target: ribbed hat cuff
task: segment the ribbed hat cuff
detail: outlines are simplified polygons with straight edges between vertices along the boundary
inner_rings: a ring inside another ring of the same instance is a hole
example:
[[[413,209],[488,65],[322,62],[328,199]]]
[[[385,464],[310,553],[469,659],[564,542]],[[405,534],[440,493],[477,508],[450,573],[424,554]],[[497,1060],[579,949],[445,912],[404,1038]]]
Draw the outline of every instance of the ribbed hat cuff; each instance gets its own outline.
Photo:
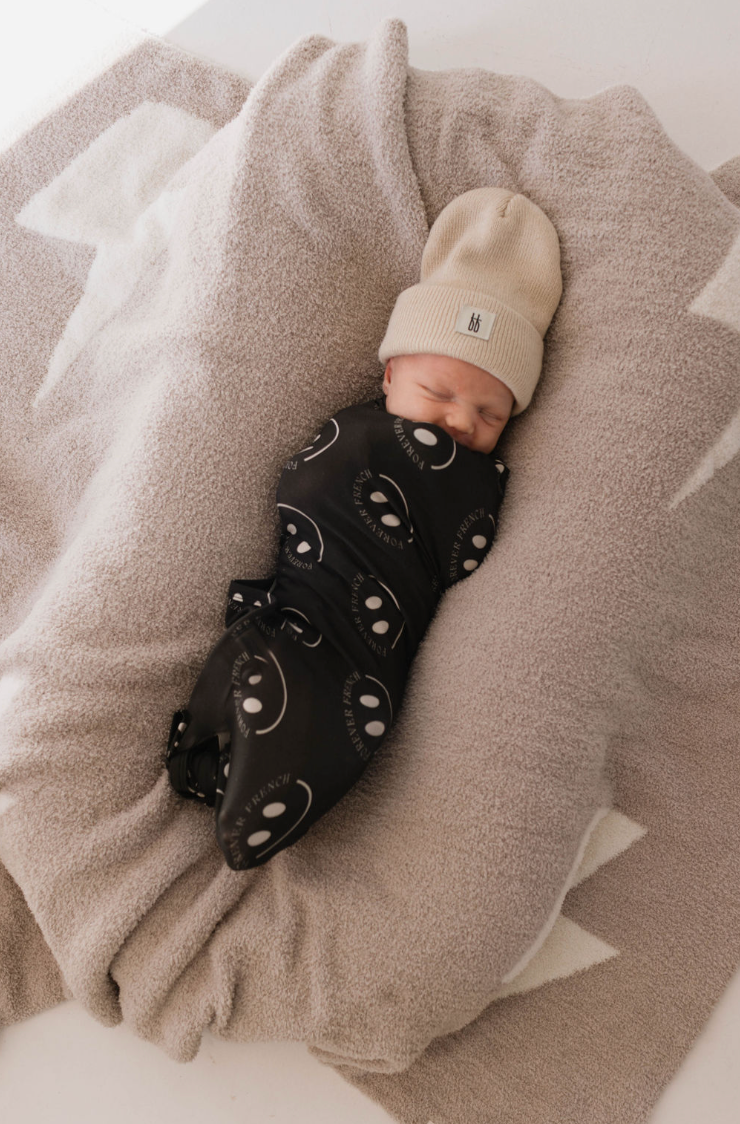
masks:
[[[508,386],[515,398],[511,416],[519,414],[528,406],[541,373],[543,354],[543,339],[531,323],[509,306],[481,290],[456,288],[424,282],[402,291],[397,300],[378,354],[380,362],[384,364],[393,356],[407,354],[439,354],[463,360],[480,367],[498,378]],[[464,304],[493,313],[495,317],[489,340],[485,340],[456,331],[455,327],[460,310]]]

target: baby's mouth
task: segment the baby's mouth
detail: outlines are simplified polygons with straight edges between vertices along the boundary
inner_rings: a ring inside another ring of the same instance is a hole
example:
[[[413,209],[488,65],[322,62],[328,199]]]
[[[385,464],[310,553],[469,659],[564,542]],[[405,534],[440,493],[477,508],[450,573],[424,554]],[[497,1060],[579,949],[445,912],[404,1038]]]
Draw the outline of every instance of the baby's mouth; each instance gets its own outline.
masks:
[[[453,430],[444,427],[450,436],[457,442],[469,448],[471,447],[470,440],[464,437],[463,435],[455,433]]]

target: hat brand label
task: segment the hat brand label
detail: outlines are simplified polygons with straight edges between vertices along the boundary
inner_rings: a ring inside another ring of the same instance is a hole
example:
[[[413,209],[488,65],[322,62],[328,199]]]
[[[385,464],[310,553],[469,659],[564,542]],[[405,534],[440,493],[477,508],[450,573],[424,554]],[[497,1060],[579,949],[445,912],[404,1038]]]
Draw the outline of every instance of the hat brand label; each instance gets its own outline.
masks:
[[[460,308],[455,327],[456,332],[486,340],[490,337],[496,314],[484,309],[479,309],[466,305]]]

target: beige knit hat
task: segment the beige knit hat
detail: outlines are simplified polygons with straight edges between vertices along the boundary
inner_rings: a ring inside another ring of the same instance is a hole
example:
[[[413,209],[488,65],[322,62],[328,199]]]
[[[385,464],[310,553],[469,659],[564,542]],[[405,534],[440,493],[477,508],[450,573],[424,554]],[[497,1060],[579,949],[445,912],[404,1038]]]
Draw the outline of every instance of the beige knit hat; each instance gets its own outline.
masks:
[[[541,372],[544,336],[562,296],[559,238],[554,227],[542,210],[525,196],[502,188],[482,187],[457,196],[443,209],[432,226],[421,260],[421,282],[399,293],[378,354],[382,364],[395,355],[430,353],[457,358],[476,365],[494,375],[509,387],[515,399],[510,416],[520,414],[529,404]]]

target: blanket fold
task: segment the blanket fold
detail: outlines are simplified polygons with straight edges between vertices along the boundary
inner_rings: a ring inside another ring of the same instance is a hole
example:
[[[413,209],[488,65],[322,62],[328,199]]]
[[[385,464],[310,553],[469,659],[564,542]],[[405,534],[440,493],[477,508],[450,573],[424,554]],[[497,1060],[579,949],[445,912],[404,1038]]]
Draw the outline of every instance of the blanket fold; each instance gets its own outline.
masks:
[[[410,1068],[437,1038],[467,1028],[530,965],[553,928],[587,843],[614,804],[637,816],[633,747],[660,745],[665,695],[711,688],[711,677],[689,640],[675,653],[685,620],[713,637],[717,658],[702,650],[727,698],[735,685],[727,654],[739,638],[735,439],[740,333],[722,262],[737,262],[740,213],[718,186],[735,182],[729,167],[713,181],[672,144],[636,89],[620,85],[583,100],[559,98],[532,80],[475,69],[432,73],[408,67],[406,25],[389,18],[363,43],[338,44],[318,34],[299,40],[248,92],[232,87],[232,110],[199,117],[184,86],[82,124],[31,190],[8,193],[7,242],[28,293],[50,259],[58,264],[58,299],[51,316],[20,317],[6,266],[3,298],[13,311],[1,343],[9,395],[2,454],[8,482],[3,538],[4,635],[0,647],[0,850],[3,900],[14,902],[0,973],[0,1018],[7,1023],[71,995],[105,1026],[121,1021],[183,1063],[197,1054],[204,1031],[234,1040],[299,1039],[323,1060],[388,1076]],[[280,468],[333,412],[379,394],[378,345],[398,293],[416,282],[429,225],[454,195],[490,183],[526,193],[549,215],[560,236],[565,294],[546,338],[543,375],[529,410],[508,424],[498,450],[512,471],[495,547],[475,573],[445,594],[415,657],[398,721],[354,788],[301,839],[257,870],[231,871],[217,848],[209,809],[178,798],[167,781],[165,753],[171,715],[188,695],[220,631],[225,597],[234,576],[273,574],[279,535],[274,503]],[[716,605],[707,605],[696,564],[718,542],[724,563]],[[38,969],[26,974],[18,961],[23,933]],[[731,707],[718,700],[718,729],[730,729]]]

